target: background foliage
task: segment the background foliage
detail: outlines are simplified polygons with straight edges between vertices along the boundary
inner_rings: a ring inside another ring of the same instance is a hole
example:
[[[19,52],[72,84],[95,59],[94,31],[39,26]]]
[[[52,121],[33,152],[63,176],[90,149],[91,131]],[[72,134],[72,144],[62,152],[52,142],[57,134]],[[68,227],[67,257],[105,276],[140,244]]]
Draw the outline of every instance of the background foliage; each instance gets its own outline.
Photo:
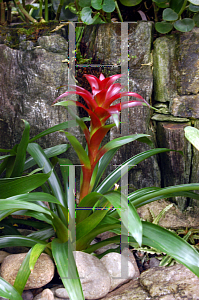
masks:
[[[0,25],[9,24],[13,22],[44,22],[49,20],[70,21],[78,21],[88,25],[119,21],[119,22],[128,21],[136,21],[140,20],[147,21],[154,21],[156,31],[160,33],[165,34],[169,32],[173,29],[178,31],[185,32],[192,30],[195,26],[199,26],[199,0],[115,0],[41,0],[19,0],[21,1],[12,0],[8,1],[0,0]]]

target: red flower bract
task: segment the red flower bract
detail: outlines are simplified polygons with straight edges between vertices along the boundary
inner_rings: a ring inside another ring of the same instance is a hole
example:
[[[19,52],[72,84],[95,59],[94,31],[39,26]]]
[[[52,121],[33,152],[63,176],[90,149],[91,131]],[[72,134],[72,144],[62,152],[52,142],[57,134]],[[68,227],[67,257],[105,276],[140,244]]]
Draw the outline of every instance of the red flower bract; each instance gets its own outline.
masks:
[[[93,75],[84,75],[88,81],[92,89],[92,93],[78,86],[70,86],[76,91],[68,91],[59,96],[54,102],[54,103],[62,98],[67,96],[71,94],[76,94],[80,96],[85,100],[87,107],[82,104],[78,101],[74,101],[75,104],[83,108],[87,111],[91,118],[91,136],[100,126],[104,126],[107,119],[112,116],[115,123],[118,128],[119,124],[119,114],[121,110],[130,107],[143,105],[144,101],[147,104],[143,97],[136,93],[130,92],[120,92],[123,87],[121,84],[117,83],[113,84],[114,82],[122,76],[122,74],[115,75],[105,78],[103,74],[100,74],[99,79]],[[124,96],[132,96],[141,100],[141,101],[137,100],[129,101],[120,103],[115,105],[111,105],[114,101]]]

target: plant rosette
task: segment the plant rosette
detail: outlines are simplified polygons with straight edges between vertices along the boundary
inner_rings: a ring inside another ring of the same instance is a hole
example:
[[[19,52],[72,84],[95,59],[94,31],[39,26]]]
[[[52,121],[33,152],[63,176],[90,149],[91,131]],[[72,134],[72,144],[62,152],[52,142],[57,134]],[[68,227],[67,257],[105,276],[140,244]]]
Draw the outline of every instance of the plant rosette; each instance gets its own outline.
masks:
[[[120,244],[122,234],[131,247],[149,246],[167,254],[190,269],[195,274],[199,277],[199,253],[184,240],[174,233],[155,224],[140,220],[136,209],[150,202],[165,198],[177,196],[185,196],[190,198],[199,199],[199,195],[191,191],[199,189],[199,184],[195,183],[172,186],[163,188],[155,187],[146,187],[124,195],[121,190],[115,187],[122,176],[140,162],[156,154],[171,151],[165,148],[151,149],[133,156],[123,163],[102,180],[103,175],[116,152],[122,146],[136,140],[152,145],[147,134],[135,134],[114,139],[102,146],[102,141],[111,128],[120,124],[120,113],[122,109],[138,106],[148,105],[140,95],[132,92],[121,92],[122,85],[114,82],[121,77],[121,74],[111,76],[106,78],[101,74],[99,79],[92,75],[85,75],[92,88],[92,93],[78,86],[73,86],[74,91],[68,91],[62,94],[54,101],[54,105],[65,106],[75,120],[62,123],[50,128],[29,140],[30,125],[25,121],[25,128],[20,143],[11,149],[0,149],[0,151],[8,154],[0,157],[3,162],[0,165],[0,174],[6,174],[6,178],[0,178],[0,217],[2,231],[0,242],[0,248],[12,246],[25,246],[31,248],[19,270],[13,287],[0,277],[0,296],[10,299],[22,300],[21,296],[27,280],[39,256],[44,251],[53,258],[63,283],[71,300],[80,300],[84,297],[73,254],[74,250],[92,253],[99,248],[112,243]],[[68,145],[60,145],[44,150],[34,141],[41,137],[60,130],[64,133],[77,154],[81,165],[80,188],[80,199],[79,204],[75,206],[75,167],[69,159],[56,157],[68,149]],[[22,220],[37,230],[27,236],[22,236],[12,225],[13,215],[33,216],[34,220]],[[86,147],[85,150],[77,139],[65,129],[78,124],[85,135]],[[86,110],[90,118],[90,129],[85,123],[89,118],[79,118],[68,106],[76,105]],[[107,239],[92,245],[91,244],[97,235],[106,231],[116,232],[116,236]],[[73,100],[57,101],[72,94],[82,96],[86,104]],[[134,96],[137,100],[113,103],[124,96]],[[62,176],[61,181],[54,168],[55,164],[59,164]],[[39,166],[34,171],[24,174],[30,167]],[[43,192],[34,192],[38,186],[42,186]],[[110,117],[114,123],[106,124]],[[48,201],[48,206],[43,203]]]

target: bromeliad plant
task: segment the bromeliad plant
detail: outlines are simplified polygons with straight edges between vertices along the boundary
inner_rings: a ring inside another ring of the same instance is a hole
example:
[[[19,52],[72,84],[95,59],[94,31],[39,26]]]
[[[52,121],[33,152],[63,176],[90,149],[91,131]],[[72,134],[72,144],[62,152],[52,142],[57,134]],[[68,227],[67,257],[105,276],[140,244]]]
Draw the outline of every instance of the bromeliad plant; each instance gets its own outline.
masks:
[[[12,214],[30,216],[40,221],[39,225],[31,220],[31,226],[38,229],[26,237],[15,233],[0,236],[0,248],[21,245],[31,248],[19,270],[13,287],[4,280],[0,278],[0,296],[17,300],[22,300],[21,296],[27,280],[40,254],[44,251],[50,255],[54,260],[63,283],[71,300],[82,300],[84,297],[73,254],[74,250],[92,253],[100,247],[113,243],[120,245],[121,233],[131,246],[149,246],[168,254],[186,266],[199,277],[199,253],[184,240],[175,234],[157,225],[140,220],[136,208],[156,200],[176,196],[186,196],[192,198],[199,199],[199,195],[190,191],[199,189],[199,184],[195,183],[164,188],[154,187],[149,187],[134,191],[127,197],[114,187],[124,173],[145,159],[153,155],[171,150],[165,148],[148,150],[130,158],[112,172],[103,181],[101,178],[114,155],[121,146],[136,140],[151,144],[147,134],[136,134],[117,138],[104,145],[101,144],[105,136],[112,127],[119,126],[119,115],[121,110],[130,107],[141,105],[147,105],[145,100],[138,94],[130,92],[121,92],[122,86],[118,83],[113,83],[122,76],[116,75],[106,78],[101,74],[99,79],[92,75],[86,75],[92,89],[92,94],[79,86],[73,86],[74,90],[64,93],[55,100],[55,105],[65,106],[74,118],[75,122],[79,124],[85,136],[86,142],[85,150],[77,139],[69,132],[63,131],[70,124],[58,125],[39,135],[39,137],[56,130],[62,130],[78,155],[82,171],[80,186],[80,201],[76,208],[76,217],[75,215],[74,196],[75,180],[71,180],[74,170],[70,160],[56,157],[50,162],[47,151],[44,152],[38,144],[34,142],[37,137],[29,141],[29,128],[27,123],[20,143],[4,160],[0,168],[5,169],[12,178],[0,179],[0,220],[6,225],[7,217],[11,218]],[[47,178],[48,185],[41,183],[44,192],[32,192],[33,186],[28,191],[23,180],[23,171],[36,163],[39,167],[36,172],[40,170],[47,174]],[[85,120],[80,118],[67,106],[76,105],[85,109],[90,117],[90,128],[86,127]],[[99,234],[107,231],[114,231],[117,235],[104,241],[91,245],[92,240]],[[79,101],[69,100],[61,102],[56,101],[71,94],[76,94],[83,97],[86,104],[82,105]],[[112,102],[124,96],[132,96],[140,99],[115,104]],[[60,165],[62,175],[63,187],[53,167],[56,162]],[[114,124],[105,124],[111,116]],[[13,171],[9,174],[10,166],[14,164]],[[15,164],[20,165],[20,173],[16,173],[18,169]],[[32,156],[26,159],[26,151]],[[48,202],[49,207],[45,205],[44,201]],[[6,165],[9,159],[11,165]],[[10,179],[10,189],[6,188],[9,184]]]
[[[80,191],[80,201],[88,194],[91,192],[94,185],[97,173],[93,173],[99,161],[103,156],[107,152],[115,147],[115,141],[110,142],[101,148],[100,146],[105,136],[114,125],[119,126],[119,114],[121,110],[130,107],[139,106],[146,102],[140,95],[130,92],[121,92],[122,85],[118,83],[113,84],[113,82],[120,78],[120,74],[105,78],[102,73],[99,78],[99,79],[92,75],[84,75],[90,83],[92,90],[92,94],[83,88],[76,86],[70,86],[76,91],[68,91],[57,98],[55,102],[64,97],[71,94],[76,94],[82,97],[86,103],[87,107],[78,101],[69,100],[57,103],[54,105],[60,105],[68,108],[68,105],[76,105],[85,109],[91,118],[90,124],[90,128],[88,129],[84,122],[80,121],[77,117],[73,115],[76,119],[84,133],[87,145],[87,153],[83,148],[79,142],[69,133],[65,133],[68,139],[74,148],[79,157],[80,162],[82,166],[82,170],[83,176]],[[141,101],[122,102],[111,106],[112,102],[124,96],[133,96],[141,100]],[[128,142],[133,137],[122,137],[121,139],[117,139],[117,143],[124,144]],[[111,117],[115,123],[113,124],[106,125],[106,121]],[[69,113],[73,114],[72,109]]]

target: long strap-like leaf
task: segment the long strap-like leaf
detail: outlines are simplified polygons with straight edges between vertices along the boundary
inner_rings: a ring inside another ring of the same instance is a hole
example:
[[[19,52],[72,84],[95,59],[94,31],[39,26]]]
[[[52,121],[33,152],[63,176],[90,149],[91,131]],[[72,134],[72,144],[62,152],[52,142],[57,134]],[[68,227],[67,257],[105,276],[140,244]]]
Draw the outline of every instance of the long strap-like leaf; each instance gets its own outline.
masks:
[[[11,300],[23,300],[19,292],[10,284],[5,280],[4,279],[0,277],[0,296]]]
[[[23,120],[25,124],[25,129],[23,133],[22,138],[17,148],[17,152],[15,161],[13,170],[11,176],[12,177],[17,177],[21,176],[24,168],[24,165],[26,157],[26,151],[29,141],[29,136],[30,126],[28,122],[24,120]]]
[[[23,194],[31,191],[35,189],[40,186],[47,181],[51,174],[51,172],[49,172],[45,174],[34,174],[20,177],[12,178],[0,178],[0,199],[11,197],[17,195]]]
[[[121,177],[121,170],[123,174],[123,175],[128,172],[131,168],[139,163],[144,160],[154,155],[165,152],[172,151],[172,150],[165,148],[157,148],[159,149],[154,149],[148,150],[144,152],[140,153],[129,159],[122,164],[107,176],[102,182],[95,190],[95,192],[98,192],[103,194],[111,189],[114,185],[114,184],[118,182],[118,181]],[[123,172],[122,170],[123,168]]]
[[[59,239],[54,239],[52,242],[52,252],[59,274],[71,300],[84,300],[84,297],[77,269],[72,250],[70,243],[66,242],[67,243],[61,243]]]
[[[27,148],[27,150],[37,163],[39,167],[43,167],[43,168],[42,172],[47,173],[53,169],[51,162],[49,160],[42,149],[38,144],[34,143],[30,143]],[[55,171],[56,170],[53,170],[50,177],[48,178],[48,182],[50,186],[54,196],[59,200],[60,204],[66,208],[67,208],[67,204],[62,187],[62,186],[58,177]],[[61,220],[67,225],[66,219],[62,210],[60,206],[53,205],[51,204],[50,206],[53,211],[60,216]]]

